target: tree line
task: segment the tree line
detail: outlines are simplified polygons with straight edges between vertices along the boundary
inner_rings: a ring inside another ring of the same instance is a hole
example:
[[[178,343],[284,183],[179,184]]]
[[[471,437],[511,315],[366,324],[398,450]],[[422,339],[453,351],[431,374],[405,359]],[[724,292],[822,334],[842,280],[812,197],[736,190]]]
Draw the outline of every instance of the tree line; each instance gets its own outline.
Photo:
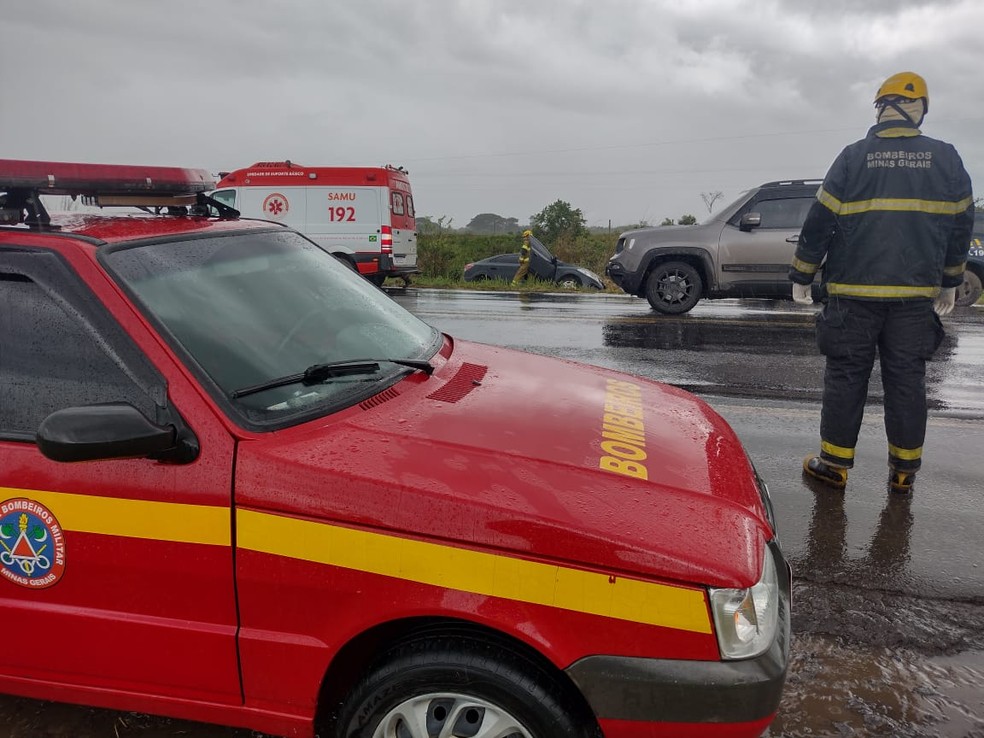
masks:
[[[429,236],[452,232],[469,233],[482,235],[517,234],[528,228],[542,241],[549,244],[563,238],[572,239],[590,232],[607,232],[610,228],[588,228],[582,210],[574,207],[568,202],[558,199],[530,217],[527,223],[523,224],[516,217],[504,217],[494,213],[482,213],[477,215],[463,228],[457,229],[453,227],[453,219],[447,217],[421,216],[416,219],[418,234]],[[698,219],[692,214],[684,214],[675,221],[671,218],[666,218],[658,225],[695,225]],[[634,223],[616,226],[614,230],[619,232],[652,225],[645,220]]]

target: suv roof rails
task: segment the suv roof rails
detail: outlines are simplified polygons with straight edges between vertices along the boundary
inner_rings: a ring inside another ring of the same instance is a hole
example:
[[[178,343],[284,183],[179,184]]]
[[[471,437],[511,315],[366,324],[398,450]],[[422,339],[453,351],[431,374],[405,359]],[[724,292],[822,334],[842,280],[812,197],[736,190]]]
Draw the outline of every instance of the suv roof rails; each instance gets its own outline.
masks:
[[[760,187],[774,187],[785,186],[808,185],[816,184],[817,185],[821,185],[823,181],[822,179],[799,179],[797,180],[789,180],[773,181],[760,185]]]

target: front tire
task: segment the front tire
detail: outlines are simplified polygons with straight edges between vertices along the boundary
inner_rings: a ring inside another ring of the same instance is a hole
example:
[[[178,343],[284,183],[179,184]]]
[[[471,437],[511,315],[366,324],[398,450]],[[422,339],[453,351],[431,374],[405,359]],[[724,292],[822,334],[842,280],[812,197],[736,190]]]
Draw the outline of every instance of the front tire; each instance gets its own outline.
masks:
[[[969,306],[975,304],[980,298],[982,294],[982,280],[976,273],[966,268],[964,274],[964,281],[956,290],[956,294],[955,305],[961,307]]]
[[[703,283],[699,272],[688,263],[672,261],[658,264],[651,271],[646,284],[646,297],[652,308],[658,312],[666,314],[681,314],[690,311],[702,297]]]
[[[566,275],[557,281],[557,283],[561,288],[570,289],[578,289],[583,286],[580,278],[574,275]]]
[[[352,691],[340,710],[331,735],[335,738],[432,738],[436,736],[469,736],[473,738],[598,738],[599,733],[593,717],[570,708],[578,702],[555,674],[502,646],[471,637],[432,636],[403,644],[385,655]]]

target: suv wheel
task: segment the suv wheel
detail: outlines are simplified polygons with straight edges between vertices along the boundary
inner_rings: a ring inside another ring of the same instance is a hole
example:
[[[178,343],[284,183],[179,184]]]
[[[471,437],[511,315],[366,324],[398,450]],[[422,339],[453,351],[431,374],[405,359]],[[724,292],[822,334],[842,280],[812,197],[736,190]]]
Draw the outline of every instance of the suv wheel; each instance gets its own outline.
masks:
[[[703,285],[701,277],[697,270],[688,263],[672,261],[658,264],[652,270],[646,283],[646,297],[653,309],[664,314],[680,314],[688,312],[696,305],[702,295]]]

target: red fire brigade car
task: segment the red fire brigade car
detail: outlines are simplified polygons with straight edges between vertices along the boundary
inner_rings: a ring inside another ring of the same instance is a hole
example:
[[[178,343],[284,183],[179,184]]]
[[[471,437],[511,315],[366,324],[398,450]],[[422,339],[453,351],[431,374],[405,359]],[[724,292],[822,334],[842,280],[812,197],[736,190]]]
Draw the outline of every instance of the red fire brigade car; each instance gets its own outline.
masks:
[[[196,170],[0,160],[0,427],[0,692],[218,723],[291,736],[546,738],[557,737],[758,736],[776,712],[788,661],[790,574],[777,540],[768,493],[732,430],[710,407],[685,392],[617,372],[454,339],[423,323],[307,238],[280,225],[248,221],[206,194],[215,184]],[[84,196],[93,204],[137,206],[148,212],[51,215],[45,195]]]

